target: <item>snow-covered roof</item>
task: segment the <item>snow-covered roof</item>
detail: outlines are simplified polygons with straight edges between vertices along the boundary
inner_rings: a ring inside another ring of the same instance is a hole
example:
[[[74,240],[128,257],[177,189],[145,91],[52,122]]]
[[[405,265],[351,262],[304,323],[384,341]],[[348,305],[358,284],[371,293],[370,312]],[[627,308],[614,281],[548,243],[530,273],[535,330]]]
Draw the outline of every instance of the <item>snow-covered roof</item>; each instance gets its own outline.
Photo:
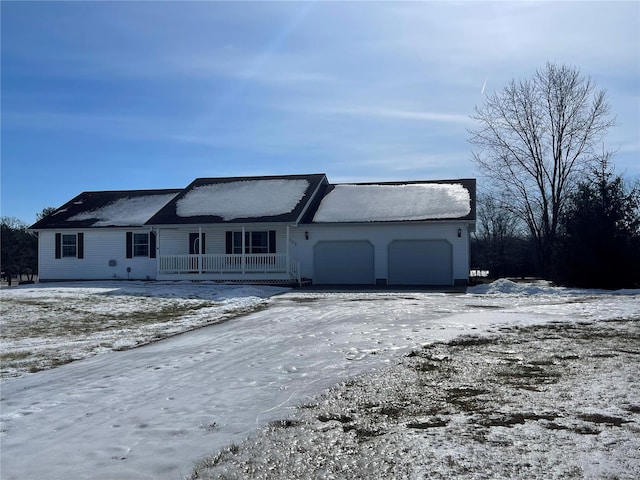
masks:
[[[163,208],[146,223],[150,225],[205,224],[251,222],[277,222],[296,223],[307,210],[321,184],[327,185],[325,174],[310,174],[252,177],[202,178],[195,180],[177,197]]]
[[[352,184],[336,185],[323,199],[313,219],[315,223],[344,222],[409,221],[439,219],[450,219],[467,217],[472,211],[471,192],[460,183],[411,183],[409,184]]]
[[[195,187],[176,202],[176,214],[181,217],[208,216],[217,216],[226,221],[236,219],[283,215],[292,212],[304,196],[309,186],[309,182],[304,179],[267,179],[263,180],[248,180],[223,183],[217,183]]]
[[[164,189],[162,190],[139,190],[83,192],[29,228],[36,230],[41,229],[66,228],[142,226],[159,210],[182,191],[178,189]]]
[[[159,195],[147,195],[135,197],[127,197],[116,200],[102,207],[93,210],[80,213],[68,218],[68,221],[95,220],[91,226],[127,226],[142,225],[147,221],[159,210],[176,196],[176,193]]]
[[[475,179],[381,183],[329,185],[325,174],[306,174],[250,177],[199,178],[183,189],[108,191],[86,192],[82,193],[30,227],[32,230],[99,227],[121,227],[149,225],[173,225],[235,223],[342,223],[414,221],[453,219],[475,220]]]

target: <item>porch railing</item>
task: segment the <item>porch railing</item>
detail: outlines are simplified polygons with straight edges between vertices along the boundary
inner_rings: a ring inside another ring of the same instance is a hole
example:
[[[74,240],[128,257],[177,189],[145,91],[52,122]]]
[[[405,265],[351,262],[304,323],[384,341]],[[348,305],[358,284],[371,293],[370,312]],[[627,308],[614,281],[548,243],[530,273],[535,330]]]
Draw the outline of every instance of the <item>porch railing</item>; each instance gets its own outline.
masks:
[[[199,255],[160,255],[159,264],[160,273],[170,274],[175,273],[288,273],[297,280],[299,274],[298,262],[288,260],[287,255],[277,254],[241,254]]]

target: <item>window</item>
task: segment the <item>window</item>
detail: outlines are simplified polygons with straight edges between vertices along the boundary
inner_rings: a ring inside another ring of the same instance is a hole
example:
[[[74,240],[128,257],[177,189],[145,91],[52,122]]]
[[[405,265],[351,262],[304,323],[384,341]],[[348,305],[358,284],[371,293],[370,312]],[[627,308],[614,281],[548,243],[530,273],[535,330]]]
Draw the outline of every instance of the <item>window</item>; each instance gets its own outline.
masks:
[[[233,243],[232,252],[229,253],[237,254],[241,254],[242,252],[242,232],[233,232]]]
[[[268,231],[261,231],[257,232],[250,232],[249,239],[250,241],[248,246],[246,247],[250,249],[250,253],[259,254],[265,253],[269,253],[268,235]]]
[[[246,254],[264,254],[276,252],[276,239],[275,230],[269,231],[257,231],[245,232],[244,242]],[[242,232],[237,231],[235,232],[227,232],[227,248],[226,250],[228,254],[242,254]]]
[[[62,237],[62,257],[70,257],[77,258],[77,238],[76,234],[63,234]]]
[[[143,257],[156,258],[156,236],[155,232],[145,233],[126,232],[126,258]]]
[[[258,231],[254,232],[245,232],[245,253],[250,254],[254,254],[269,253],[268,232],[266,231]],[[233,237],[233,254],[242,254],[242,232],[234,232]]]
[[[68,258],[84,259],[84,233],[80,232],[73,234],[69,234],[55,233],[55,259]]]
[[[147,258],[149,255],[149,235],[145,233],[133,233],[133,256],[136,257],[142,256]]]

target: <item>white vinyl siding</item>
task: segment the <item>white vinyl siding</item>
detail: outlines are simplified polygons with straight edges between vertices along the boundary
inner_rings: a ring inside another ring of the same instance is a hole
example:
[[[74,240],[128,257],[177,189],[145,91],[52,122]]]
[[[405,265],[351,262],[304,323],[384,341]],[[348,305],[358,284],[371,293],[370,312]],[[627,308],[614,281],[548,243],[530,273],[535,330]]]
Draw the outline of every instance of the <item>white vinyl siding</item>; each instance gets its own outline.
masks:
[[[83,259],[72,257],[55,258],[55,234],[61,232],[49,231],[38,231],[39,266],[39,277],[40,281],[55,280],[92,280],[125,279],[156,279],[156,259],[145,257],[126,258],[126,232],[132,229],[119,229],[101,228],[84,230],[83,241],[84,250]],[[136,233],[148,233],[148,230],[132,231]]]
[[[388,265],[388,247],[394,240],[442,240],[451,243],[451,259],[453,280],[468,280],[469,256],[468,227],[466,222],[453,222],[423,223],[350,224],[304,225],[291,229],[291,256],[301,262],[301,275],[305,278],[314,278],[314,263],[313,248],[316,243],[322,241],[338,241],[342,240],[361,241],[369,241],[374,247],[374,268],[376,281],[387,282],[389,278]],[[458,237],[459,227],[462,235]],[[310,238],[305,238],[305,231]]]

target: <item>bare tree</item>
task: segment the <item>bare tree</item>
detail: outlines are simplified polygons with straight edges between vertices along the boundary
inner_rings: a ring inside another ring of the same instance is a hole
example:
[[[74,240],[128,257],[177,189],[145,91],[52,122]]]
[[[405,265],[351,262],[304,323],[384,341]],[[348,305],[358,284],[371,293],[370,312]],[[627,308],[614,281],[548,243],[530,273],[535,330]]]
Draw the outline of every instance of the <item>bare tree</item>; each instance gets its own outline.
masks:
[[[495,198],[487,194],[478,195],[477,208],[477,218],[478,222],[475,239],[483,254],[484,267],[488,268],[492,276],[505,276],[508,272],[507,264],[515,259],[508,259],[513,253],[511,248],[513,241],[520,233],[518,226],[519,221],[512,212],[502,207],[502,203],[499,198]]]
[[[572,188],[598,156],[596,151],[608,128],[616,123],[609,116],[610,110],[604,90],[597,91],[594,82],[588,77],[584,77],[577,68],[548,63],[544,69],[536,71],[532,78],[518,81],[513,80],[502,90],[490,95],[482,106],[477,106],[471,118],[478,123],[478,127],[470,130],[470,141],[474,146],[473,159],[491,186],[503,196],[505,206],[526,224],[535,242],[543,272],[547,275],[556,242],[559,219]]]

